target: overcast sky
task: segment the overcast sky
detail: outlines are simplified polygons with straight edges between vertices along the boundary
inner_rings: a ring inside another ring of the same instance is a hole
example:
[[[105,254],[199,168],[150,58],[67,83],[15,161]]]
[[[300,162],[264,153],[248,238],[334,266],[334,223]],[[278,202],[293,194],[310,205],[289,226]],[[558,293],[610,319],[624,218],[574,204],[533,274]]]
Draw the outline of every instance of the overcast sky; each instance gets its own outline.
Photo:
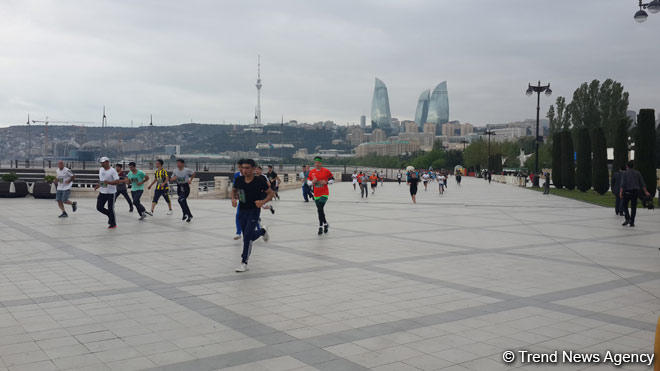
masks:
[[[5,0],[0,3],[0,126],[24,123],[29,112],[32,119],[42,119],[99,122],[105,104],[111,125],[140,125],[153,113],[155,124],[174,124],[191,121],[209,123],[251,123],[256,103],[256,54],[262,54],[262,110],[265,123],[292,119],[308,122],[331,120],[341,124],[359,122],[360,114],[369,116],[374,77],[382,79],[388,87],[392,116],[412,120],[419,93],[447,79],[450,105],[450,119],[482,125],[535,117],[535,99],[523,95],[529,81],[550,81],[555,94],[550,98],[542,97],[542,113],[558,95],[570,95],[581,82],[610,77],[622,82],[631,95],[631,109],[660,107],[659,46],[660,14],[651,15],[646,23],[636,24],[632,17],[636,9],[634,0],[575,1],[495,0],[429,0],[167,1],[89,1]]]

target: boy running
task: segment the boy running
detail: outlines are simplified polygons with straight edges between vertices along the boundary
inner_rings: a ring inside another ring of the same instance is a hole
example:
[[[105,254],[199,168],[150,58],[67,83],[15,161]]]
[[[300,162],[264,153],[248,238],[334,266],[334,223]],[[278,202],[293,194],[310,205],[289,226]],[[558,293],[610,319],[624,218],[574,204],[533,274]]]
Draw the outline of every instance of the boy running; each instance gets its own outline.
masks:
[[[136,162],[131,162],[127,165],[129,166],[129,171],[126,175],[126,181],[131,184],[131,193],[133,204],[137,210],[140,216],[139,220],[143,220],[148,215],[152,215],[151,213],[146,211],[145,207],[141,204],[140,199],[144,191],[144,184],[150,179],[143,171],[136,169]]]
[[[190,169],[185,167],[185,159],[177,159],[177,168],[173,172],[173,176],[171,180],[177,183],[177,188],[178,202],[182,210],[183,214],[182,220],[190,223],[193,217],[187,202],[187,199],[190,193],[190,185],[196,173]]]
[[[308,179],[308,184],[314,188],[314,198],[317,209],[319,222],[318,235],[321,235],[328,232],[329,225],[328,224],[325,215],[324,208],[329,196],[329,191],[328,184],[332,184],[334,181],[334,177],[330,171],[322,166],[322,158],[317,156],[314,159],[315,168],[311,170]]]
[[[171,203],[168,192],[169,192],[169,176],[167,171],[163,167],[163,159],[156,159],[156,166],[157,168],[154,175],[156,177],[148,187],[150,190],[154,184],[157,183],[156,189],[153,197],[151,209],[152,214],[158,201],[161,196],[164,198],[167,203],[168,207],[167,215],[172,215],[172,208]]]

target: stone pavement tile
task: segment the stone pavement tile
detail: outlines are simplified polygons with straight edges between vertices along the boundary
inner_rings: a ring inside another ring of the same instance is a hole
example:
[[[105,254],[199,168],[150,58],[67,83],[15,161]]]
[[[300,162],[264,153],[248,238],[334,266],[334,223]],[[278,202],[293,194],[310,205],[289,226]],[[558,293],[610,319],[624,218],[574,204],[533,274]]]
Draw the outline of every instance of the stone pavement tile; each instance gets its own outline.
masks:
[[[41,361],[29,363],[14,366],[7,368],[11,371],[42,371],[57,370],[57,368],[53,362],[49,360],[44,360],[46,361]]]
[[[151,361],[145,357],[135,357],[137,358],[124,359],[115,361],[107,362],[106,364],[111,370],[126,371],[134,371],[146,369],[157,366]]]
[[[100,360],[93,354],[86,354],[78,355],[74,356],[62,357],[53,359],[53,361],[59,369],[78,369],[84,367],[100,366],[102,364]]]
[[[424,354],[419,356],[413,357],[403,361],[406,364],[414,367],[421,370],[428,371],[433,371],[442,369],[450,366],[454,364],[454,363],[447,360],[443,359],[427,354]]]
[[[162,366],[179,362],[183,362],[191,360],[197,358],[186,351],[179,349],[176,350],[166,351],[153,354],[147,356],[147,358],[157,366]]]
[[[41,361],[45,361],[50,359],[46,353],[41,350],[36,350],[34,351],[30,351],[18,353],[10,354],[3,354],[1,357],[6,367],[10,367]]]
[[[402,362],[396,362],[385,365],[379,366],[373,368],[374,371],[418,371],[419,369],[417,368]]]

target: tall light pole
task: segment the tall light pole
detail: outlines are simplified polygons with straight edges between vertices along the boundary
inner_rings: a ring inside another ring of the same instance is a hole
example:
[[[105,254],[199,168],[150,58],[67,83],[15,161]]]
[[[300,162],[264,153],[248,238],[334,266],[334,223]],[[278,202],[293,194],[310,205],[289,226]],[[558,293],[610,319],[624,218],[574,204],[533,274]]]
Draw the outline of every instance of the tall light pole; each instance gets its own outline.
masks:
[[[30,122],[30,118],[28,113],[27,124],[28,149],[27,154],[28,167],[30,166],[31,158],[31,137]]]
[[[488,170],[489,172],[492,171],[492,164],[490,151],[491,145],[490,146],[491,138],[490,140],[491,136],[493,136],[497,134],[490,129],[489,129],[487,125],[487,129],[485,133],[488,137]]]
[[[539,178],[538,174],[539,170],[539,142],[543,140],[543,138],[539,136],[540,110],[540,95],[543,91],[548,96],[552,94],[552,90],[550,88],[550,84],[544,85],[542,86],[539,80],[536,86],[529,84],[526,93],[530,97],[533,93],[537,93],[536,123],[535,153],[535,165],[533,181],[533,187],[539,187]]]

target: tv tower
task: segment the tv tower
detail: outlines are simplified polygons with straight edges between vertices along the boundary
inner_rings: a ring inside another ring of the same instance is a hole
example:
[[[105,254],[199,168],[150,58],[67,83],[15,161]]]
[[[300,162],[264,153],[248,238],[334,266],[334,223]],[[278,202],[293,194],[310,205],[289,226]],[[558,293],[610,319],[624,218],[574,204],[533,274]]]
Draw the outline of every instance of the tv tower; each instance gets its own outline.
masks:
[[[255,111],[255,119],[254,124],[260,126],[261,124],[261,96],[260,91],[261,93],[262,84],[260,76],[260,55],[258,55],[258,72],[256,85],[257,91],[257,105]]]

